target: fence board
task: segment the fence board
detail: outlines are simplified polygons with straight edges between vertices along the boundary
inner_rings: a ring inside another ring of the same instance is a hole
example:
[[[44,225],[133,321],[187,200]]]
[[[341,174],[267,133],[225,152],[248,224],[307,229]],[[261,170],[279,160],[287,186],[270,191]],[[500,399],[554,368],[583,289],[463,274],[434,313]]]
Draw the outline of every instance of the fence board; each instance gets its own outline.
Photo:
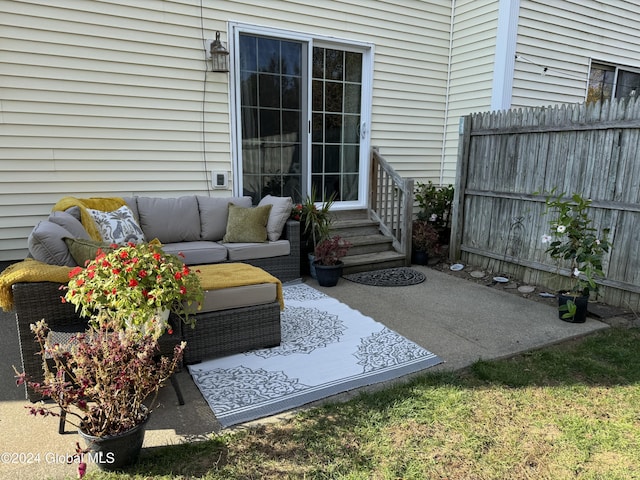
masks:
[[[604,261],[605,278],[602,282],[602,299],[609,304],[640,310],[640,150],[640,99],[631,98],[603,103],[520,109],[503,112],[487,112],[470,115],[461,119],[457,179],[454,202],[450,259],[476,265],[497,273],[517,276],[526,281],[557,289],[561,287],[563,270],[552,264],[540,240],[542,234],[547,233],[548,222],[544,215],[544,193],[554,188],[568,195],[578,193],[593,200],[590,214],[597,228],[610,228],[613,249]]]

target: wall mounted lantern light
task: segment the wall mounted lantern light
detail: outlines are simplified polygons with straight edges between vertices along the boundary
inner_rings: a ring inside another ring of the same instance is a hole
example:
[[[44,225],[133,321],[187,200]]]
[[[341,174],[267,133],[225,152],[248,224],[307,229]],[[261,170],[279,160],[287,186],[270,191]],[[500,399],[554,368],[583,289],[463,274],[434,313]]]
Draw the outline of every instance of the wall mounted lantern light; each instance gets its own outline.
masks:
[[[229,53],[227,49],[223,46],[220,40],[220,33],[221,32],[217,31],[215,40],[211,42],[209,51],[211,60],[212,68],[212,72],[229,72]]]

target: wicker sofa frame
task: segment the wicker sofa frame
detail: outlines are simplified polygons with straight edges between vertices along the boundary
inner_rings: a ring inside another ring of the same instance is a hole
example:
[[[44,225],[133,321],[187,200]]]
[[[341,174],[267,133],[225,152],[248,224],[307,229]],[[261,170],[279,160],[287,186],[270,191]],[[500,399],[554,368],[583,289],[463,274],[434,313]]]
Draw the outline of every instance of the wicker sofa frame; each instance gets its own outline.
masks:
[[[300,221],[288,220],[285,225],[281,238],[289,241],[290,247],[290,251],[289,255],[285,256],[270,257],[242,260],[243,263],[247,263],[262,269],[284,282],[296,280],[300,278],[301,237]]]
[[[173,337],[164,343],[175,344],[175,336],[187,342],[183,360],[187,364],[197,363],[204,360],[243,352],[254,349],[271,347],[279,345],[281,340],[280,306],[277,301],[272,303],[196,314],[196,328],[184,325],[178,317],[172,314],[170,320],[174,328]],[[79,316],[72,304],[61,302],[60,284],[51,282],[14,283],[13,290],[17,326],[23,370],[30,379],[39,383],[43,379],[42,360],[39,354],[39,347],[30,328],[31,324],[44,319],[53,332],[62,333],[83,332],[87,327],[87,319]],[[33,402],[40,400],[41,396],[27,386],[26,398]],[[161,351],[163,341],[161,337]]]
[[[170,319],[174,327],[174,335],[178,335],[187,342],[183,362],[190,364],[213,358],[279,345],[281,340],[280,307],[277,301],[272,303],[196,314],[196,328],[181,325],[181,321],[173,314]],[[65,333],[85,331],[88,321],[78,315],[73,304],[62,303],[61,297],[65,293],[60,290],[62,285],[52,282],[22,282],[12,285],[14,305],[23,370],[33,381],[41,381],[43,377],[39,346],[35,341],[29,325],[44,319],[52,331]],[[291,252],[289,256],[248,260],[244,262],[263,269],[285,282],[300,278],[300,222],[289,220],[286,225],[284,235],[290,242]],[[37,402],[42,397],[26,387],[26,399]]]

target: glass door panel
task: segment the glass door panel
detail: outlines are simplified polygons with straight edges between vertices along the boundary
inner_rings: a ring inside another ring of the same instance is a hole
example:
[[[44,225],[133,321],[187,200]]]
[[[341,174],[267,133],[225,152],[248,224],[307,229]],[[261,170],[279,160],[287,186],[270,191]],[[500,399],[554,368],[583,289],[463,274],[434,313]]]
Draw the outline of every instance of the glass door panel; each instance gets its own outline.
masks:
[[[357,201],[359,196],[360,138],[362,79],[362,54],[327,48],[313,47],[312,80],[312,117],[311,182],[317,192],[322,192],[322,201],[335,193],[337,201]]]
[[[296,202],[301,198],[303,181],[303,141],[304,137],[303,128],[304,99],[303,91],[305,87],[303,80],[305,49],[301,42],[291,41],[245,34],[239,34],[239,57],[242,170],[243,195],[251,195],[254,205],[267,194],[278,196],[292,196]]]

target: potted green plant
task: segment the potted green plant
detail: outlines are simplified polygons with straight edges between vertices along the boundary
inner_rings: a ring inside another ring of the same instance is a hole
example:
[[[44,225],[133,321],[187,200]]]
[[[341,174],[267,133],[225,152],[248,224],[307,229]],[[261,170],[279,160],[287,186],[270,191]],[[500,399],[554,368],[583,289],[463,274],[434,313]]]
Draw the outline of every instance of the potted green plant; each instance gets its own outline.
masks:
[[[180,364],[185,346],[185,342],[177,343],[172,355],[160,355],[158,337],[164,327],[157,323],[154,331],[148,330],[142,333],[132,329],[121,329],[121,322],[104,310],[95,315],[88,331],[70,336],[63,346],[49,335],[49,330],[44,320],[37,322],[31,328],[40,347],[44,376],[43,382],[34,382],[16,371],[19,385],[26,383],[38,393],[53,400],[55,405],[43,403],[29,407],[30,414],[46,416],[64,416],[64,420],[77,427],[88,448],[80,452],[79,472],[82,476],[87,463],[82,460],[82,453],[93,452],[92,460],[105,470],[118,469],[135,461],[140,451],[144,437],[144,427],[155,404],[157,393]]]
[[[292,211],[291,218],[301,221],[302,248],[303,254],[306,253],[311,276],[315,279],[315,271],[313,267],[314,255],[314,249],[320,242],[328,237],[333,218],[330,212],[330,210],[335,200],[335,192],[318,206],[316,203],[317,193],[313,186],[311,192],[302,202],[297,204],[292,207]],[[302,259],[306,256],[302,254]]]
[[[315,259],[314,263],[318,282],[321,286],[335,286],[342,274],[343,268],[343,263],[341,260],[347,253],[352,244],[348,241],[337,234],[320,242],[316,247],[314,251],[315,255]]]
[[[91,317],[96,311],[104,311],[112,318],[120,321],[121,327],[144,332],[148,330],[156,332],[155,324],[159,322],[166,327],[168,314],[172,310],[186,322],[190,321],[189,313],[193,304],[200,304],[203,298],[203,292],[197,275],[177,256],[164,253],[159,245],[146,243],[136,244],[130,243],[121,247],[114,246],[113,250],[108,252],[98,251],[96,258],[87,264],[86,268],[78,267],[72,270],[63,301],[74,304],[82,316]]]
[[[576,193],[566,198],[563,193],[556,195],[555,188],[547,195],[545,214],[552,215],[549,221],[550,233],[542,236],[542,243],[548,245],[545,251],[555,260],[559,270],[563,265],[568,271],[569,287],[559,292],[559,317],[565,321],[580,323],[586,321],[587,306],[590,295],[598,291],[596,279],[604,276],[602,269],[603,256],[608,252],[611,246],[607,237],[610,229],[604,229],[600,232],[592,226],[592,221],[587,214],[591,201]]]
[[[439,248],[439,235],[434,226],[426,220],[418,220],[413,220],[412,227],[412,262],[419,265],[426,265],[430,255],[438,254]]]
[[[454,194],[454,187],[451,185],[439,187],[435,185],[431,180],[426,183],[417,182],[414,192],[414,196],[419,208],[417,215],[418,219],[430,222],[434,226],[440,237],[439,244],[448,244],[451,230],[451,216]]]

